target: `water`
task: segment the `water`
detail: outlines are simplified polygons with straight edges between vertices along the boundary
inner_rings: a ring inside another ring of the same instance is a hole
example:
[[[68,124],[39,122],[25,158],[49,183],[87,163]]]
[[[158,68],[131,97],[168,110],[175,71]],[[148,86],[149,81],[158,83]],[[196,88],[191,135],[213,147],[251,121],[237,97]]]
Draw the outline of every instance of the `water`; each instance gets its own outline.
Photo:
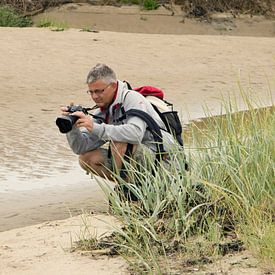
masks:
[[[0,125],[0,231],[42,222],[54,219],[61,219],[81,213],[82,209],[89,211],[101,211],[105,209],[104,196],[96,182],[84,173],[78,164],[78,158],[69,148],[65,135],[61,134],[55,124],[55,120],[59,113],[58,102],[62,102],[58,94],[53,95],[46,85],[39,92],[35,85],[35,77],[32,85],[23,84],[27,77],[21,81],[22,88],[12,89],[13,82],[8,80],[1,82],[0,102],[2,117]],[[5,76],[10,75],[12,80],[12,71],[6,70]]]
[[[265,118],[274,113],[275,107],[273,106],[266,106],[268,107],[255,108],[252,113],[246,110],[244,111],[235,111],[230,114],[226,115],[218,115],[206,117],[190,121],[189,123],[184,125],[183,132],[185,144],[192,147],[192,144],[194,140],[194,134],[196,140],[202,141],[209,138],[209,136],[213,136],[217,135],[217,127],[226,133],[229,129],[228,124],[229,120],[228,115],[230,117],[232,124],[235,130],[240,131],[244,129],[239,128],[248,123],[249,125],[252,116],[259,121],[264,118]]]
[[[65,178],[69,175],[74,178],[82,174],[77,164],[77,157],[72,153],[67,144],[66,137],[61,135],[55,126],[54,117],[59,112],[47,111],[39,110],[39,98],[35,97],[31,102],[24,103],[22,98],[22,108],[18,108],[18,103],[11,100],[17,97],[15,90],[7,94],[1,94],[1,102],[10,102],[10,107],[5,106],[5,116],[0,121],[0,129],[2,129],[0,149],[0,192],[5,192],[25,188],[53,185],[56,184],[60,185],[70,182]],[[65,180],[60,180],[62,176]]]

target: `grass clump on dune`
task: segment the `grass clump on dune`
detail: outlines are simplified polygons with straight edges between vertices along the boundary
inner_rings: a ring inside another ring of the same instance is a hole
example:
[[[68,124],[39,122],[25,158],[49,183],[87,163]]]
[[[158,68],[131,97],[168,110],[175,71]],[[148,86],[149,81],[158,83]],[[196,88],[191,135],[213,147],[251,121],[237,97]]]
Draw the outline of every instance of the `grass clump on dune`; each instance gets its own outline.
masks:
[[[69,27],[68,23],[64,21],[65,22],[59,22],[46,17],[42,19],[35,25],[39,28],[49,28],[54,31],[63,31],[68,29]]]
[[[116,176],[117,183],[126,185],[139,200],[135,202],[128,202],[119,191],[114,191],[106,185],[102,184],[102,188],[108,196],[112,210],[122,225],[113,235],[111,243],[115,244],[116,250],[126,258],[136,273],[170,274],[183,272],[184,268],[191,264],[210,263],[219,257],[233,251],[249,249],[257,256],[270,264],[275,262],[274,255],[274,191],[274,166],[275,148],[274,143],[275,121],[274,107],[270,107],[258,109],[253,106],[248,97],[244,95],[248,111],[238,112],[238,108],[233,106],[232,102],[224,105],[225,115],[221,116],[215,116],[202,121],[200,128],[196,123],[190,126],[190,140],[185,151],[191,169],[186,172],[183,152],[175,149],[170,170],[161,165],[157,169],[153,161],[145,157],[145,164],[137,168],[137,164],[127,166],[131,184],[125,182],[120,177]]]

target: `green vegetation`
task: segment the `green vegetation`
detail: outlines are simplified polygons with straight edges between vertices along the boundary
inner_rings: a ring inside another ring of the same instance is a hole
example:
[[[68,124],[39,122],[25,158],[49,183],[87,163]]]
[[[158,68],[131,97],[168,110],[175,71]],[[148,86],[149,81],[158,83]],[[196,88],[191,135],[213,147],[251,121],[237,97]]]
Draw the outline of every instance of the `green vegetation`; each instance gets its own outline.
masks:
[[[274,9],[273,11],[274,1],[272,0],[260,0],[262,1],[254,0],[176,0],[174,4],[182,5],[184,10],[188,16],[193,17],[205,17],[209,16],[213,12],[228,12],[232,13],[236,15],[240,14],[263,15],[274,15]]]
[[[157,9],[160,5],[158,0],[120,0],[118,1],[120,4],[127,5],[138,5],[142,8],[141,9],[149,10],[153,10]]]
[[[93,29],[89,27],[85,27],[83,28],[79,31],[86,32],[93,32]]]
[[[158,8],[159,6],[158,1],[154,0],[143,0],[143,1],[142,5],[145,10],[154,10]]]
[[[229,12],[236,15],[244,13],[253,15],[257,14],[264,15],[274,15],[274,0],[203,0],[178,0],[174,1],[168,0],[119,0],[116,1],[103,0],[98,2],[99,5],[119,5],[123,4],[132,5],[140,5],[144,9],[155,9],[162,5],[169,7],[169,9],[173,10],[172,4],[180,5],[187,16],[196,17],[210,17],[212,12]],[[32,14],[42,12],[48,8],[61,5],[67,3],[76,3],[79,1],[58,0],[46,0],[42,1],[36,0],[31,1],[27,0],[1,0],[1,5],[8,5],[18,12],[24,14]]]
[[[274,144],[275,118],[274,107],[258,109],[254,107],[248,96],[244,95],[248,111],[238,112],[238,107],[232,101],[223,106],[226,114],[222,116],[211,116],[200,123],[200,127],[195,123],[190,125],[188,145],[186,151],[190,168],[189,172],[184,169],[184,156],[182,152],[174,149],[171,168],[167,170],[165,166],[155,167],[153,161],[145,157],[145,165],[141,166],[137,164],[130,165],[126,163],[131,185],[116,175],[116,179],[120,186],[125,185],[140,200],[136,202],[129,202],[122,193],[113,190],[105,184],[100,183],[108,198],[113,212],[123,226],[115,231],[111,239],[103,241],[106,248],[106,243],[113,244],[117,252],[125,258],[136,273],[166,274],[181,273],[183,268],[188,265],[208,263],[227,253],[244,249],[249,249],[260,258],[269,263],[275,263],[274,254],[275,227],[274,220],[274,168],[275,148]]]
[[[42,28],[50,28],[54,31],[63,31],[69,28],[68,23],[64,22],[57,22],[48,18],[42,18],[36,25],[37,27]]]
[[[11,8],[7,6],[0,6],[0,26],[5,27],[27,27],[32,25],[32,21],[30,18],[20,15]]]
[[[139,5],[142,3],[140,1],[142,0],[120,0],[119,2],[124,5]]]
[[[100,32],[90,27],[85,27],[80,30],[82,32],[88,32],[96,33]]]

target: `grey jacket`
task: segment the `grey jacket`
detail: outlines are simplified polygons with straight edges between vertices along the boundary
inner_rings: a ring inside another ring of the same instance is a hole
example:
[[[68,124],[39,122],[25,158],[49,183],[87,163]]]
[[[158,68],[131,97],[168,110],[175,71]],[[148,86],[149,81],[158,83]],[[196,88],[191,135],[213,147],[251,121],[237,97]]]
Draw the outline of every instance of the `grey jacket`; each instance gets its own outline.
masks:
[[[105,143],[111,140],[115,142],[122,142],[134,144],[143,144],[155,152],[156,148],[152,135],[148,129],[146,123],[141,119],[135,116],[129,117],[122,121],[117,120],[123,116],[121,105],[125,110],[136,109],[144,111],[150,115],[156,121],[160,128],[165,130],[165,126],[161,119],[148,100],[143,96],[137,92],[128,90],[127,84],[120,81],[118,81],[118,88],[115,100],[110,106],[108,110],[103,110],[97,109],[94,114],[97,118],[90,117],[94,120],[94,127],[92,133],[90,133],[84,128],[80,130],[75,127],[67,134],[68,143],[75,154],[82,154],[97,149]],[[176,142],[172,135],[161,129],[162,132],[165,151],[169,152],[169,146],[171,149]],[[108,121],[106,121],[106,117],[108,117]]]

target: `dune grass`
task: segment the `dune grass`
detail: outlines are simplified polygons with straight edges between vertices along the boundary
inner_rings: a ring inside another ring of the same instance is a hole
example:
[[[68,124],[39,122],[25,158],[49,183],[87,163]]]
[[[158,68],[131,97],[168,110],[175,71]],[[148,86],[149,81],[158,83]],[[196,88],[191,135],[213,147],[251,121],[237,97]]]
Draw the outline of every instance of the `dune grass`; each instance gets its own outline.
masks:
[[[62,22],[56,21],[50,18],[46,17],[45,17],[40,20],[40,21],[36,23],[36,27],[41,28],[49,28],[54,31],[63,31],[68,29],[69,28],[69,24],[67,22],[63,21]]]
[[[116,245],[117,252],[125,257],[135,273],[170,274],[181,272],[183,267],[191,263],[198,264],[208,263],[227,253],[244,249],[249,249],[259,258],[269,264],[274,264],[274,243],[275,237],[274,212],[274,168],[275,148],[274,143],[275,121],[274,107],[258,108],[252,104],[249,98],[243,95],[248,111],[238,111],[238,107],[230,101],[223,105],[224,116],[212,116],[202,121],[199,128],[195,122],[190,125],[190,138],[184,153],[176,148],[172,154],[171,168],[161,165],[157,168],[151,159],[145,157],[143,165],[125,163],[130,179],[128,183],[115,174],[116,180],[120,186],[125,185],[139,200],[135,202],[128,201],[123,194],[116,190],[112,190],[108,185],[100,183],[109,200],[113,212],[123,226],[115,230],[111,242]],[[186,154],[191,169],[186,172],[184,158]],[[182,264],[176,265],[177,261]]]

